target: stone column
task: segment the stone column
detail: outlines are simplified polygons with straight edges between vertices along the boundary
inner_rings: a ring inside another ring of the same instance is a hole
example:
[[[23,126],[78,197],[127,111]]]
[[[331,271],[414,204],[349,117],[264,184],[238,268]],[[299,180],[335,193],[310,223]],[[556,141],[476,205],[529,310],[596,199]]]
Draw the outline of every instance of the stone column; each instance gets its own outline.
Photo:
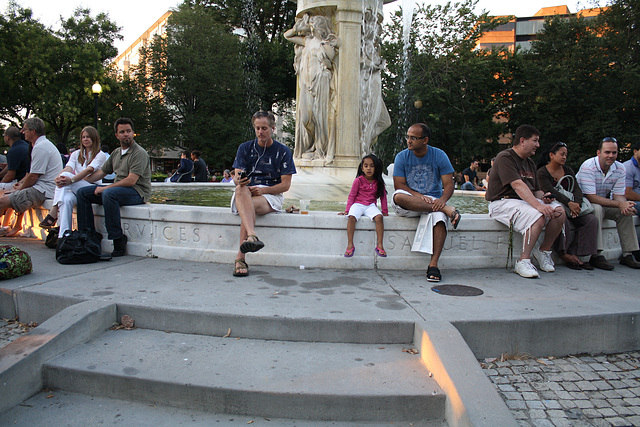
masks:
[[[360,134],[361,125],[360,120],[360,94],[361,31],[364,10],[371,10],[375,16],[383,17],[383,4],[394,0],[298,0],[297,17],[302,17],[305,13],[310,15],[321,14],[332,18],[333,30],[339,39],[339,45],[337,59],[336,115],[335,120],[335,155],[331,166],[339,168],[354,168],[358,166],[362,155],[361,151]],[[296,159],[296,165],[303,166],[324,166],[323,161],[313,160]]]
[[[359,81],[360,73],[360,55],[362,12],[362,5],[354,4],[359,2],[345,2],[344,6],[358,6],[358,10],[338,9],[336,13],[336,30],[341,42],[339,53],[337,98],[336,137],[336,156],[334,162],[335,167],[357,167],[360,162],[360,105],[361,93]]]

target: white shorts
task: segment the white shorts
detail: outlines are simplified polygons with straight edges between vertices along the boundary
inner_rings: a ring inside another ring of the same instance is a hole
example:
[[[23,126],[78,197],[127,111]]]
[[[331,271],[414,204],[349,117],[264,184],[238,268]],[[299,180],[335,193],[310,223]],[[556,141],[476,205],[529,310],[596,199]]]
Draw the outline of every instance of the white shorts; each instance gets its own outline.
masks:
[[[432,224],[434,225],[441,221],[445,222],[445,226],[449,218],[445,213],[441,212],[418,212],[405,209],[395,203],[395,194],[405,194],[410,196],[414,196],[412,194],[404,190],[396,190],[393,194],[391,199],[392,205],[395,211],[396,215],[404,217],[418,217],[424,214],[432,215]],[[425,196],[432,200],[436,200],[436,198],[427,195]]]
[[[264,197],[275,212],[282,212],[282,208],[284,201],[284,197],[283,192],[275,195],[271,194],[263,194],[262,197]],[[236,215],[239,214],[235,204],[235,190],[231,200],[231,212]],[[260,187],[267,187],[265,186],[257,186]]]
[[[359,203],[355,203],[349,208],[348,216],[353,216],[357,221],[364,215],[373,220],[377,216],[382,214],[380,210],[375,203],[368,205],[364,205]]]
[[[489,207],[489,213],[490,217],[507,226],[513,223],[514,230],[524,235],[539,218],[543,215],[535,208],[525,201],[520,199],[513,199],[509,198],[490,202]],[[559,202],[555,201],[549,205],[554,208],[563,206]],[[542,203],[544,202],[540,199],[536,199]],[[547,219],[545,223],[549,221]]]

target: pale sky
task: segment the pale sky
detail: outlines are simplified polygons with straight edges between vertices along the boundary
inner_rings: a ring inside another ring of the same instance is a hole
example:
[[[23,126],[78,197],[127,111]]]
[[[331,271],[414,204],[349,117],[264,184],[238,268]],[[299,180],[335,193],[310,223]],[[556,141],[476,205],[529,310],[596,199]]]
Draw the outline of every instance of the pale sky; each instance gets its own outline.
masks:
[[[121,51],[132,43],[158,19],[168,10],[176,7],[182,1],[178,0],[110,0],[106,2],[100,2],[84,0],[17,0],[18,4],[33,11],[35,18],[44,24],[54,28],[58,27],[60,15],[68,19],[77,7],[89,7],[94,15],[102,11],[108,13],[111,20],[122,28],[121,33],[125,39],[116,43],[116,47]],[[567,5],[572,13],[588,7],[595,7],[591,4],[598,0],[571,1],[538,0],[520,1],[516,2],[503,0],[479,0],[476,11],[487,10],[493,15],[505,15],[510,14],[522,17],[532,16],[541,8],[550,6]],[[387,12],[396,9],[402,4],[402,0],[398,0],[384,6]],[[0,8],[3,14],[7,11],[9,0],[0,0]],[[430,3],[445,3],[447,0],[439,0]]]

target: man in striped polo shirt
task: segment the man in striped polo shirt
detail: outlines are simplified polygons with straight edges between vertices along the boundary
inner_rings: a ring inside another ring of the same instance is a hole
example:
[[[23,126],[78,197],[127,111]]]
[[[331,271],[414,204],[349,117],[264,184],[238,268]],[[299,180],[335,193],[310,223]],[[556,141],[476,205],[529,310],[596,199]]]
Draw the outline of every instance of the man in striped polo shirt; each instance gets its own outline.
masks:
[[[597,235],[597,246],[598,254],[591,257],[590,263],[595,267],[611,271],[614,267],[600,254],[604,248],[602,232],[602,222],[604,218],[615,221],[622,249],[620,264],[633,268],[640,269],[640,263],[635,260],[631,252],[639,250],[638,239],[634,228],[633,217],[636,213],[634,203],[625,198],[625,186],[626,170],[622,163],[616,161],[618,153],[618,144],[616,138],[608,137],[600,141],[597,152],[597,156],[586,160],[581,166],[577,175],[577,179],[583,193],[592,204],[599,224],[599,231]]]

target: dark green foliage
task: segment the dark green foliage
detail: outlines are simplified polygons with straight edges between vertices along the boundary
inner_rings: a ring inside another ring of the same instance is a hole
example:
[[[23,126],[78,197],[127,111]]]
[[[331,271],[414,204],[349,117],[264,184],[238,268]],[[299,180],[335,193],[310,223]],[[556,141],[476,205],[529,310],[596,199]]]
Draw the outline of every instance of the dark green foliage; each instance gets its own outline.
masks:
[[[71,134],[77,132],[82,126],[93,123],[94,102],[90,87],[94,82],[103,78],[108,60],[118,54],[112,43],[118,36],[119,29],[102,13],[93,18],[87,9],[76,9],[72,17],[61,21],[61,29],[55,33],[33,19],[31,10],[21,8],[14,3],[10,3],[7,13],[0,16],[0,118],[18,125],[28,116],[37,115],[47,123],[49,139],[64,145]]]
[[[505,131],[505,126],[493,120],[506,107],[510,56],[504,52],[475,50],[476,41],[485,29],[498,25],[499,21],[492,20],[486,16],[478,17],[472,13],[474,2],[469,0],[461,4],[437,6],[422,6],[416,10],[411,32],[409,54],[410,66],[407,70],[403,67],[401,13],[397,14],[385,29],[387,41],[383,47],[383,55],[387,62],[390,73],[384,75],[383,89],[387,106],[390,110],[394,125],[382,134],[374,149],[386,163],[392,162],[396,153],[405,148],[404,135],[408,126],[416,122],[424,122],[432,129],[432,137],[428,144],[444,149],[457,169],[465,168],[473,157],[488,158],[497,151],[498,136]],[[406,104],[399,106],[401,93],[400,83],[405,72],[408,72],[406,83]],[[422,103],[422,108],[416,108],[413,103],[418,100]],[[488,23],[478,25],[479,21]]]
[[[640,1],[616,1],[607,11],[595,18],[550,19],[530,51],[519,54],[512,107],[509,111],[510,119],[509,126],[513,131],[519,124],[528,123],[537,126],[542,131],[541,141],[544,149],[557,141],[567,142],[569,148],[568,164],[577,169],[585,159],[595,155],[598,142],[605,136],[615,136],[621,143],[621,153],[626,146],[640,137],[637,125],[640,115],[638,108],[640,99],[640,71],[638,61]]]

